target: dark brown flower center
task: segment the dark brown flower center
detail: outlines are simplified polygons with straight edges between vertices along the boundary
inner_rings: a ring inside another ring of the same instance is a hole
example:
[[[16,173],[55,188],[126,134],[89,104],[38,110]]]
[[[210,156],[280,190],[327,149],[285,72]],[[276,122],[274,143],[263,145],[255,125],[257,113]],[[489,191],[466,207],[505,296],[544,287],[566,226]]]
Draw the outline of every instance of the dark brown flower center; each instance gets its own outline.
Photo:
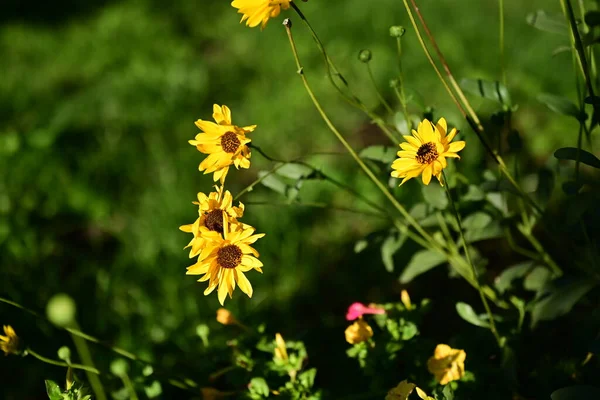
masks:
[[[226,153],[235,153],[238,149],[241,143],[237,136],[234,132],[226,132],[221,138],[221,145],[223,149]]]
[[[415,158],[418,163],[422,164],[430,164],[438,158],[438,154],[435,143],[429,142],[420,146],[418,150]]]
[[[238,246],[234,245],[226,245],[218,250],[217,257],[217,262],[222,268],[226,268],[230,269],[235,268],[241,263],[242,255],[242,251]]]
[[[220,209],[216,209],[209,212],[205,217],[204,224],[209,230],[218,232],[219,233],[223,233],[223,211]]]

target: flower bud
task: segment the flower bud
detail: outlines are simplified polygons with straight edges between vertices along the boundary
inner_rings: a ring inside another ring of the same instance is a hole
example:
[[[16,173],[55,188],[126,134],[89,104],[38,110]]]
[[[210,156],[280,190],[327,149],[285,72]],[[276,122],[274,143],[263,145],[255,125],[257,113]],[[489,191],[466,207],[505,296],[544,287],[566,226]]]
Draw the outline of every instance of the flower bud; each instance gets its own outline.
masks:
[[[224,308],[220,308],[217,310],[217,314],[216,318],[218,322],[224,325],[231,325],[236,323],[237,322],[235,318],[232,313],[228,310]]]
[[[372,58],[372,54],[370,50],[366,49],[364,49],[360,51],[358,57],[360,61],[364,63],[368,63]]]
[[[389,30],[390,36],[399,38],[403,36],[404,35],[406,31],[404,27],[400,26],[391,26]]]

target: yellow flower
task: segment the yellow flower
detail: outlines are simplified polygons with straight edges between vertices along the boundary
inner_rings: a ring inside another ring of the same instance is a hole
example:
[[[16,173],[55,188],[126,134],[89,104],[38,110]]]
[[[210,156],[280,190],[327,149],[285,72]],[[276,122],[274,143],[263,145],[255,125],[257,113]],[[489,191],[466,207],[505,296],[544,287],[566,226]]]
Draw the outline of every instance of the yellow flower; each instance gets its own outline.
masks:
[[[288,360],[288,356],[286,348],[286,344],[280,333],[276,333],[276,346],[274,352],[275,359],[284,361]]]
[[[236,223],[238,218],[243,217],[244,205],[240,202],[238,207],[232,207],[233,200],[230,191],[224,191],[224,186],[218,187],[215,186],[216,192],[211,192],[208,196],[203,193],[197,193],[198,201],[193,203],[199,206],[199,217],[193,224],[180,226],[180,230],[193,234],[193,238],[185,248],[191,247],[189,257],[192,258],[198,255],[207,244],[206,233],[212,231],[222,234],[224,230],[224,224]]]
[[[3,325],[4,334],[7,336],[0,335],[0,348],[6,355],[11,354],[18,354],[19,343],[19,339],[11,325]]]
[[[441,174],[443,169],[447,167],[446,157],[456,158],[460,158],[457,153],[465,147],[465,142],[461,141],[450,143],[458,131],[454,127],[448,135],[446,119],[442,118],[435,125],[426,119],[419,123],[418,127],[418,131],[412,130],[412,136],[404,136],[404,139],[408,142],[399,144],[402,150],[397,152],[398,158],[392,164],[392,177],[403,178],[401,185],[411,178],[414,178],[422,174],[422,180],[425,185],[429,184],[434,175],[443,186]]]
[[[195,146],[201,152],[209,156],[199,164],[199,170],[204,172],[204,174],[213,173],[213,181],[220,181],[223,185],[230,166],[234,165],[237,169],[242,168],[249,168],[251,153],[247,145],[251,140],[245,136],[255,129],[257,125],[247,126],[241,128],[232,124],[230,109],[226,106],[220,106],[213,104],[213,118],[216,123],[199,119],[194,123],[202,132],[196,135],[194,140],[190,140],[189,143]]]
[[[347,342],[351,344],[357,344],[363,342],[367,340],[373,336],[373,331],[371,327],[361,318],[357,320],[345,330],[345,337]]]
[[[231,4],[233,7],[238,9],[238,13],[244,14],[240,22],[246,21],[246,25],[250,27],[255,27],[261,23],[261,29],[264,29],[269,19],[276,17],[280,14],[281,9],[287,10],[290,6],[291,0],[234,0]]]
[[[206,238],[212,242],[202,250],[197,263],[187,268],[187,275],[198,275],[205,274],[197,281],[202,282],[209,280],[208,288],[204,292],[205,296],[209,294],[218,286],[218,300],[222,306],[228,293],[231,299],[236,283],[245,294],[252,298],[253,288],[244,273],[254,269],[262,273],[262,264],[258,259],[259,253],[249,245],[265,235],[263,234],[253,234],[255,230],[251,225],[233,224],[231,226],[225,225],[223,235],[213,231],[206,232]]]
[[[238,322],[230,311],[224,308],[220,308],[217,310],[217,314],[216,318],[218,322],[224,325],[230,325],[235,324]]]
[[[423,390],[418,387],[414,388],[416,389],[417,394],[421,399],[426,400],[435,400],[435,398],[428,395]]]
[[[413,391],[415,389],[416,385],[412,383],[407,382],[407,380],[403,380],[405,381],[400,382],[397,386],[389,391],[384,400],[406,400]]]
[[[464,364],[466,357],[466,353],[464,350],[454,349],[445,344],[440,344],[435,347],[434,355],[428,360],[427,365],[429,372],[433,374],[436,380],[442,385],[444,385],[452,381],[460,379],[464,374]]]

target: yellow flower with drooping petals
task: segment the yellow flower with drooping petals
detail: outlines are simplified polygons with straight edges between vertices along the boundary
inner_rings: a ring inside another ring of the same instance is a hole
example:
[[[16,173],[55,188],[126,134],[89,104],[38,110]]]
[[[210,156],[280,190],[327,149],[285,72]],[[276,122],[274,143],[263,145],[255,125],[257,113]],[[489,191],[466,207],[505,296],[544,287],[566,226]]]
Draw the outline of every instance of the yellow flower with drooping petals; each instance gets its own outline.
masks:
[[[256,125],[241,127],[232,124],[230,109],[226,106],[220,106],[213,104],[213,118],[216,123],[199,119],[194,123],[202,132],[196,135],[194,140],[190,140],[189,143],[196,146],[197,150],[209,156],[199,164],[199,170],[204,172],[204,174],[213,173],[213,181],[219,181],[223,184],[227,175],[230,166],[234,165],[237,169],[242,168],[249,168],[251,152],[247,144],[251,142],[251,139],[247,138],[246,134],[252,132],[256,127]]]
[[[240,22],[246,21],[246,25],[250,27],[255,27],[261,24],[261,29],[264,29],[269,19],[276,17],[280,14],[281,9],[287,10],[290,6],[291,0],[234,0],[231,4],[233,7],[238,9],[238,13],[244,14]]]
[[[427,365],[429,372],[433,374],[436,380],[442,385],[444,385],[452,381],[460,379],[464,375],[465,369],[464,364],[466,357],[466,353],[464,350],[454,349],[445,344],[438,344],[435,349],[433,356],[428,360]]]
[[[416,177],[422,174],[422,181],[426,186],[430,183],[432,176],[435,176],[442,185],[442,170],[447,167],[447,162],[446,158],[460,158],[457,153],[464,148],[466,143],[463,141],[459,141],[451,143],[458,132],[455,127],[447,135],[447,124],[445,118],[441,118],[436,125],[426,119],[419,123],[417,131],[412,130],[412,136],[403,136],[407,142],[399,144],[402,150],[397,152],[398,158],[392,164],[392,168],[391,177],[404,178],[400,185],[404,183],[408,180]]]
[[[371,327],[362,318],[358,318],[352,325],[348,326],[345,332],[345,337],[347,342],[351,344],[357,344],[363,342],[367,340],[373,336],[373,331]]]
[[[199,255],[203,248],[207,245],[206,232],[217,232],[222,234],[224,230],[224,224],[236,223],[238,218],[243,217],[244,205],[240,202],[238,207],[232,206],[233,198],[230,192],[225,190],[223,186],[219,187],[215,186],[216,192],[211,192],[208,196],[201,192],[197,194],[198,201],[193,203],[199,206],[199,216],[193,224],[183,225],[179,229],[185,232],[193,234],[193,238],[185,248],[190,247],[189,259]]]
[[[237,282],[240,289],[251,298],[254,290],[244,273],[254,269],[262,273],[262,262],[258,261],[259,253],[250,245],[266,234],[254,234],[255,229],[251,226],[237,223],[231,225],[225,224],[223,235],[214,231],[206,232],[205,237],[211,243],[201,251],[197,263],[187,268],[187,275],[203,275],[198,282],[210,281],[208,287],[204,292],[206,296],[218,287],[218,298],[222,306],[228,293],[231,298]]]
[[[0,335],[0,348],[6,355],[11,354],[19,354],[19,339],[11,325],[3,325],[4,334],[7,336]]]
[[[390,390],[386,395],[385,400],[407,400],[409,396],[415,389],[416,385],[407,381],[408,380],[404,380],[399,383],[396,387]]]
[[[283,361],[287,361],[288,359],[288,354],[286,348],[286,344],[283,338],[279,332],[278,334],[277,332],[275,342],[276,340],[276,346],[274,350],[274,358],[277,360]]]

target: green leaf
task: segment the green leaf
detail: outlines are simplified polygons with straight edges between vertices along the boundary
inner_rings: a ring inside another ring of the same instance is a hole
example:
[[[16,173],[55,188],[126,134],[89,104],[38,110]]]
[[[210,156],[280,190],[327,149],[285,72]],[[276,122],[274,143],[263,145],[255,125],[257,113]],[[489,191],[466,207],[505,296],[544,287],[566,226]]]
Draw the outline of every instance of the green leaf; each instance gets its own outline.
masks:
[[[572,386],[559,389],[555,391],[551,394],[551,400],[579,400],[596,399],[600,398],[600,389],[592,386],[582,385],[577,386]]]
[[[287,163],[277,169],[276,174],[293,180],[298,180],[304,178],[308,178],[314,171],[313,169],[305,165],[297,163]]]
[[[359,155],[360,157],[388,164],[392,163],[396,157],[396,154],[399,149],[395,147],[391,147],[379,145],[370,146],[360,151]]]
[[[537,29],[544,31],[553,33],[566,34],[568,33],[568,27],[565,21],[563,16],[559,14],[550,16],[545,11],[541,10],[537,10],[536,12],[530,14],[526,16],[527,23]]]
[[[596,282],[583,278],[578,279],[562,279],[558,282],[554,283],[553,287],[548,290],[548,295],[535,303],[531,312],[532,316],[531,326],[535,327],[540,320],[551,320],[568,313],[577,302],[589,291],[596,286]]]
[[[265,186],[271,189],[280,194],[286,195],[288,185],[280,179],[274,174],[267,171],[259,171],[257,177],[262,178],[261,183]]]
[[[504,104],[509,105],[511,103],[508,91],[502,84],[497,81],[492,82],[479,79],[475,79],[463,78],[460,83],[460,87],[471,94],[475,95]]]
[[[381,248],[381,253],[382,261],[385,267],[388,272],[393,272],[394,266],[393,256],[402,246],[406,240],[406,236],[402,235],[395,236],[397,235],[392,232],[383,242]]]
[[[45,380],[46,391],[48,396],[50,400],[62,400],[63,396],[62,395],[62,391],[58,384],[51,380]]]
[[[118,358],[111,362],[110,367],[110,372],[116,376],[121,377],[127,375],[127,374],[129,370],[129,365],[126,360],[122,358]]]
[[[467,193],[463,195],[460,199],[462,201],[480,201],[485,199],[485,193],[478,186],[474,185],[470,185],[469,184]]]
[[[479,317],[468,303],[458,302],[456,305],[456,309],[460,317],[466,321],[476,326],[488,328],[490,327],[490,323],[479,318]]]
[[[582,113],[576,105],[571,101],[565,97],[546,93],[542,93],[537,96],[538,101],[545,104],[548,108],[555,112],[565,115],[573,117],[579,121],[585,121],[586,117],[585,113]]]
[[[600,168],[600,160],[594,155],[582,149],[578,149],[573,147],[564,147],[566,148],[561,148],[555,151],[554,157],[560,160],[567,160],[576,161],[578,157],[578,151],[579,153],[579,161],[584,164],[588,165],[595,168]]]
[[[162,387],[159,381],[153,381],[149,386],[145,386],[144,389],[146,396],[150,399],[155,398],[161,396],[162,392]]]
[[[428,250],[422,250],[415,253],[401,275],[399,279],[401,283],[407,283],[414,279],[417,276],[424,273],[441,264],[446,260],[445,256],[436,251]]]
[[[465,240],[469,243],[477,241],[500,237],[504,234],[499,222],[491,217],[490,215],[483,212],[476,212],[466,217],[463,221],[463,227],[465,231]]]
[[[541,266],[537,266],[530,270],[527,274],[523,283],[524,289],[532,291],[540,291],[551,279],[551,272],[545,267]]]
[[[445,209],[448,205],[448,198],[445,191],[440,185],[432,184],[430,185],[422,185],[422,193],[424,198],[426,202],[435,208],[441,210]]]
[[[519,264],[512,266],[504,270],[500,275],[496,277],[494,283],[497,289],[500,293],[504,293],[506,291],[511,288],[513,281],[524,276],[529,271],[533,268],[533,262],[524,262]]]
[[[298,377],[303,387],[307,389],[309,389],[313,387],[315,378],[316,376],[317,370],[316,368],[312,368],[300,374]]]
[[[260,377],[254,377],[250,382],[249,388],[252,393],[255,393],[260,395],[267,396],[269,395],[269,387],[267,383],[264,378]]]
[[[361,239],[357,241],[354,246],[354,252],[357,254],[361,252],[368,247],[368,241],[364,239]]]

